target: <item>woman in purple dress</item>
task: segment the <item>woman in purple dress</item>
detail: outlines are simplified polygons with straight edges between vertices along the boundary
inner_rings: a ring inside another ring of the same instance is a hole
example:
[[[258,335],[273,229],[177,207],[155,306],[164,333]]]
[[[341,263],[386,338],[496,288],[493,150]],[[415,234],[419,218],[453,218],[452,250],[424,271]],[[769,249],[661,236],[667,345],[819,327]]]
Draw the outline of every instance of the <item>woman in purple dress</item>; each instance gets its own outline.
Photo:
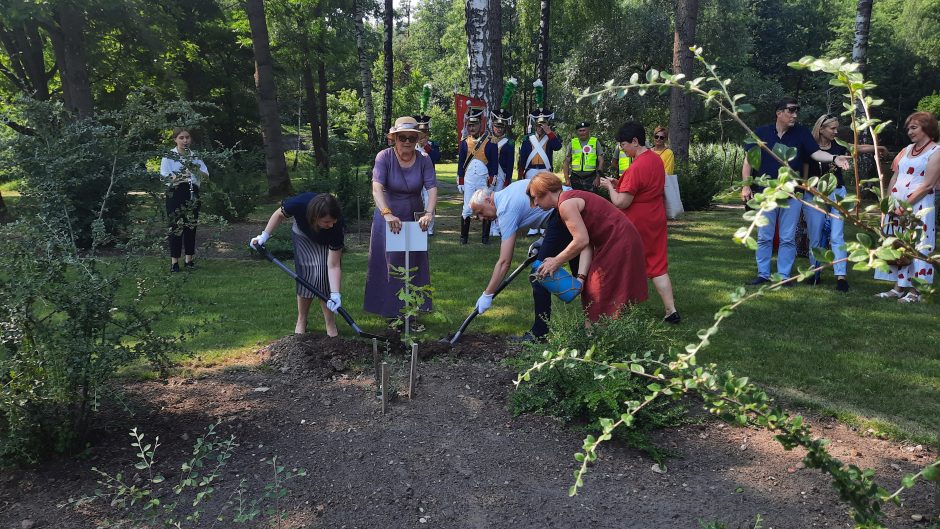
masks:
[[[437,184],[434,166],[429,157],[417,155],[416,146],[420,134],[415,118],[401,116],[389,130],[388,137],[393,145],[376,155],[372,181],[372,191],[376,207],[372,224],[368,268],[365,287],[364,310],[388,318],[396,318],[404,304],[398,297],[398,292],[403,286],[403,281],[390,276],[390,266],[404,267],[404,252],[385,252],[386,224],[394,234],[401,230],[403,221],[417,221],[422,230],[426,231],[433,220],[437,199]],[[427,252],[410,252],[409,265],[418,268],[411,282],[418,287],[430,284],[430,272]],[[428,189],[427,209],[422,200],[421,189]],[[431,301],[427,300],[421,310],[431,311]]]

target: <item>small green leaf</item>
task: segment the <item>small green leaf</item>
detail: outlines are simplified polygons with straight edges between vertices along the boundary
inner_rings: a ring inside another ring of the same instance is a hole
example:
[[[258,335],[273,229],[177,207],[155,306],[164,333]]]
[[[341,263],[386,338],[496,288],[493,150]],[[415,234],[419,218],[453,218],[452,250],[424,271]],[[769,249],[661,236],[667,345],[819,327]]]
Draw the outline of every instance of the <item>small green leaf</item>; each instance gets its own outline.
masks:
[[[748,163],[751,167],[755,173],[759,171],[761,163],[761,148],[758,146],[753,146],[747,153],[747,159]]]

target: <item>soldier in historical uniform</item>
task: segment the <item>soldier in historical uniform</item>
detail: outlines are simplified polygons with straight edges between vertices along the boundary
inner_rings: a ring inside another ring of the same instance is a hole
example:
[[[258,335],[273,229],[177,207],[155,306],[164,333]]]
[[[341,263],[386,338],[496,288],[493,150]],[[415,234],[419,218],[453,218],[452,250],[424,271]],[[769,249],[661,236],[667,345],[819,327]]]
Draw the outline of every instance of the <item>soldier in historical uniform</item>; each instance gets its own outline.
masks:
[[[509,109],[511,98],[517,86],[515,78],[511,78],[505,83],[502,101],[499,110],[491,113],[492,133],[492,142],[497,143],[498,155],[498,172],[493,191],[497,192],[505,188],[511,183],[515,154],[515,143],[508,135],[511,130],[513,122],[513,116]],[[501,233],[498,220],[493,220],[491,228],[491,235],[499,237]]]
[[[537,106],[528,116],[529,126],[529,134],[520,144],[518,167],[518,179],[530,179],[536,174],[542,171],[553,172],[552,163],[554,152],[562,148],[561,140],[555,133],[552,127],[554,113],[551,109],[544,107],[544,90],[541,80],[537,80],[533,83],[534,93],[534,99]]]
[[[498,172],[498,148],[496,142],[491,141],[490,135],[484,131],[482,120],[484,108],[470,107],[466,119],[467,135],[460,143],[458,154],[458,165],[457,169],[458,185],[458,191],[463,194],[464,202],[462,217],[460,239],[460,244],[467,244],[473,213],[470,207],[470,199],[475,191],[479,189],[493,186]],[[483,221],[481,242],[488,245],[491,226],[489,221]]]

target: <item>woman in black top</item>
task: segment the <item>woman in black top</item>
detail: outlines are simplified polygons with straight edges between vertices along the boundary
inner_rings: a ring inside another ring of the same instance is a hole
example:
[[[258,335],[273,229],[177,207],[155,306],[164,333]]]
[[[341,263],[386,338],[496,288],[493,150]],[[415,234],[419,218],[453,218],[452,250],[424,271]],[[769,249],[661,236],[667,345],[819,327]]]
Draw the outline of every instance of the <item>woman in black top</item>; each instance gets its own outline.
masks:
[[[844,239],[844,221],[836,209],[832,208],[828,216],[830,224],[830,233],[829,240],[835,259],[833,268],[837,281],[836,290],[847,293],[849,287],[846,277],[847,266],[846,259],[847,255]],[[812,134],[820,150],[836,156],[847,155],[849,150],[836,142],[839,126],[839,116],[831,114],[826,114],[818,118],[812,130]],[[803,204],[803,215],[806,221],[810,248],[821,247],[824,228],[827,214],[807,204]],[[828,196],[831,201],[838,201],[844,198],[846,194],[842,170],[833,164],[813,160],[808,165],[808,178],[817,177],[830,173],[834,173],[837,183],[836,189]],[[874,145],[858,145],[858,153],[874,153]],[[809,281],[813,285],[820,283],[820,272],[817,271]],[[808,256],[813,268],[819,265],[811,251]],[[805,201],[812,205],[813,196],[807,191],[804,196]],[[884,152],[885,148],[880,146],[879,150]]]
[[[324,318],[327,336],[334,337],[338,335],[334,314],[341,307],[341,263],[344,244],[344,236],[340,205],[333,195],[326,193],[319,194],[307,192],[284,200],[281,207],[273,213],[261,234],[250,241],[250,247],[262,246],[282,221],[293,217],[292,235],[296,273],[325,295],[329,291],[329,301],[320,303]],[[310,306],[315,296],[313,292],[298,283],[296,287],[298,314],[295,330],[297,334],[305,333]]]

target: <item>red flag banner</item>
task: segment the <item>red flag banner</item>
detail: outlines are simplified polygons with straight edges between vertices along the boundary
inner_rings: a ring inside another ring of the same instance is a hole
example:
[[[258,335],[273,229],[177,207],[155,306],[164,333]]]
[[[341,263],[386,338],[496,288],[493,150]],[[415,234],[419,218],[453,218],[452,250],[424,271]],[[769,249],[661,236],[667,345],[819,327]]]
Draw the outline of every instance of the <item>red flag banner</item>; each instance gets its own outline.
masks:
[[[455,102],[454,106],[456,114],[456,121],[458,144],[466,134],[464,119],[470,107],[486,108],[486,104],[484,100],[469,97],[462,94],[454,93]],[[482,121],[484,126],[484,130],[486,130],[486,113],[484,113],[484,117]]]

